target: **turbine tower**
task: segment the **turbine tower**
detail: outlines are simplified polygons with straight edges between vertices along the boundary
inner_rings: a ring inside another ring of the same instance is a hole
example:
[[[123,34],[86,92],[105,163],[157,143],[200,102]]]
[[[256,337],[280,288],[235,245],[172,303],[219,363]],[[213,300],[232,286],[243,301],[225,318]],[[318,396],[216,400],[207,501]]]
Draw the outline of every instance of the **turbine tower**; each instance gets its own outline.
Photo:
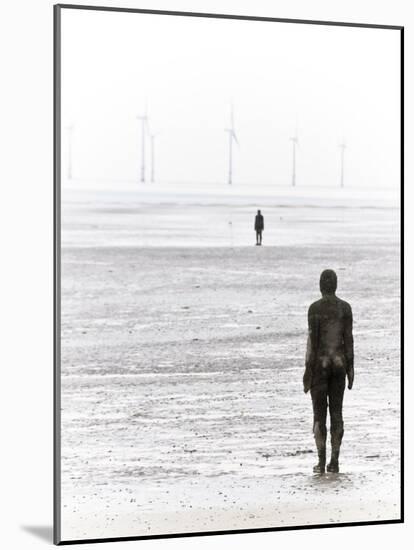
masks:
[[[68,126],[67,125],[66,131],[67,129],[67,136],[68,142],[67,140],[68,148],[68,157],[67,172],[67,176],[68,180],[72,180],[73,175],[72,168],[72,149],[73,133],[74,125],[72,124]]]
[[[228,184],[231,185],[232,183],[233,161],[233,140],[237,145],[239,144],[234,128],[234,115],[233,104],[231,104],[230,123],[230,128],[226,128],[225,131],[228,132],[229,138],[229,161],[228,180]]]
[[[298,140],[297,131],[296,129],[295,135],[289,139],[292,141],[292,187],[296,187],[296,148],[298,144]]]
[[[344,153],[346,148],[346,144],[343,139],[341,144],[339,145],[341,152],[340,174],[340,187],[343,188],[344,186]]]
[[[149,135],[150,139],[150,143],[151,147],[150,146],[151,156],[151,173],[150,180],[153,184],[155,181],[155,137],[158,135],[154,133],[150,133]]]
[[[147,107],[146,105],[144,115],[138,115],[136,118],[141,121],[141,168],[140,181],[145,183],[146,169],[145,165],[146,143],[146,135],[148,132],[148,120]]]

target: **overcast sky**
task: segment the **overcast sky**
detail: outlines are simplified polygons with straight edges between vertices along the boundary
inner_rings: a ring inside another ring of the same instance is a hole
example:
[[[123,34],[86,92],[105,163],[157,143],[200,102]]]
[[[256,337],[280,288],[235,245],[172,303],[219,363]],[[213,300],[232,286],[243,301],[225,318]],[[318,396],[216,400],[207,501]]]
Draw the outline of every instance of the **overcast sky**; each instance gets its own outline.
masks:
[[[147,101],[151,132],[156,133],[156,179],[163,182],[227,182],[228,138],[224,130],[229,125],[230,103],[234,104],[235,128],[240,145],[234,148],[234,182],[290,184],[292,168],[292,144],[289,139],[298,129],[297,185],[339,185],[340,142],[345,139],[345,181],[348,186],[399,189],[400,149],[399,31],[265,22],[227,20],[63,9],[62,14],[62,82],[63,176],[67,161],[67,126],[73,124],[73,174],[75,178],[121,181],[139,179],[141,156],[140,122],[135,117],[143,113]]]

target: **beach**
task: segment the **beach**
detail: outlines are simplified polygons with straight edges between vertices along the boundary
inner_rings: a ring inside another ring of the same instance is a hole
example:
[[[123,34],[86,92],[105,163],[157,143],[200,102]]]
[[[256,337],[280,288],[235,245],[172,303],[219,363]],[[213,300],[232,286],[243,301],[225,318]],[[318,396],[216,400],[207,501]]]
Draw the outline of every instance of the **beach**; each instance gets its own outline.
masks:
[[[124,193],[64,191],[62,213],[61,389],[62,393],[62,539],[101,538],[398,519],[400,515],[400,234],[398,200],[322,193],[252,191],[205,193],[184,191],[178,194],[127,189]],[[355,383],[352,391],[346,390],[344,405],[345,433],[340,458],[341,474],[314,475],[311,468],[317,461],[313,440],[311,399],[301,389],[307,333],[307,309],[320,295],[318,285],[321,270],[333,267],[338,275],[338,295],[352,305],[354,317]],[[254,214],[261,207],[266,220],[262,247],[254,246]]]

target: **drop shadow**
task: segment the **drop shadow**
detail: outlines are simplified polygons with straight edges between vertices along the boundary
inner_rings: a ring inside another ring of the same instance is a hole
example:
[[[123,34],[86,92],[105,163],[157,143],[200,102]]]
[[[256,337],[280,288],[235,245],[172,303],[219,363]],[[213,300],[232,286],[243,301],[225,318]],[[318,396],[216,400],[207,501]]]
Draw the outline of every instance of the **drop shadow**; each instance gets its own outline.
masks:
[[[23,525],[25,526],[21,526],[21,529],[45,541],[49,543],[53,543],[53,526],[29,526]]]

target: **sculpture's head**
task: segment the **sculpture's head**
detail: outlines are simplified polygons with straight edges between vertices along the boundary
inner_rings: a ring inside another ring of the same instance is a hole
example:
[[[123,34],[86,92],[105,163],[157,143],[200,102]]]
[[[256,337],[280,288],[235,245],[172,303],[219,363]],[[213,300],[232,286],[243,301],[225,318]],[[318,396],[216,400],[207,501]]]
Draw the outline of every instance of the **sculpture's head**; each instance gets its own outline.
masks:
[[[330,269],[326,269],[321,273],[320,280],[320,290],[322,294],[334,294],[337,288],[337,277],[336,272]]]

